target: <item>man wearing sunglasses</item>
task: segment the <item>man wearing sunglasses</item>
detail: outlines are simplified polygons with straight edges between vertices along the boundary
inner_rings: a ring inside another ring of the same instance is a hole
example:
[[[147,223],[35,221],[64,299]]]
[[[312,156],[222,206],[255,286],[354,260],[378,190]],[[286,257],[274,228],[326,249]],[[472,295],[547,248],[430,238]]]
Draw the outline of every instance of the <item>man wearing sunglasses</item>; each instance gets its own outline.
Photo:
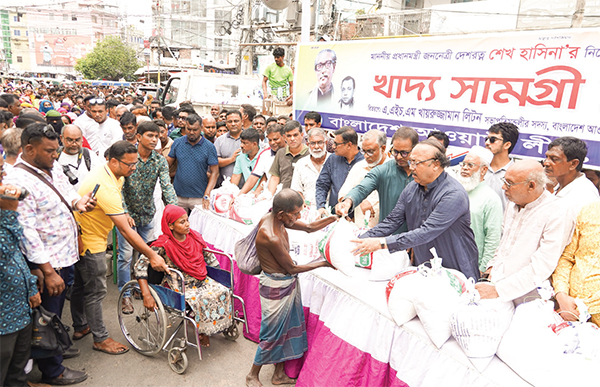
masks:
[[[106,102],[104,98],[94,97],[87,101],[87,107],[86,112],[77,118],[73,123],[81,129],[83,136],[89,143],[92,150],[98,155],[102,157],[105,151],[114,143],[122,139],[123,135],[123,131],[118,121],[109,117],[107,113]]]
[[[419,140],[418,134],[414,129],[407,127],[400,127],[394,134],[391,140],[392,145],[390,153],[394,159],[374,168],[366,174],[365,178],[346,195],[340,198],[340,202],[336,206],[336,213],[341,216],[345,216],[352,208],[361,203],[374,191],[378,191],[379,203],[379,215],[378,222],[380,222],[388,216],[395,206],[404,188],[413,180],[408,163],[409,156],[413,149],[417,144]],[[395,233],[407,231],[407,225],[402,225]]]
[[[466,276],[478,280],[480,276],[478,265],[478,252],[470,222],[468,194],[456,179],[449,176],[445,169],[450,164],[443,147],[436,139],[428,139],[415,146],[408,160],[414,181],[405,188],[392,212],[380,223],[353,241],[356,245],[354,255],[361,255],[387,248],[391,253],[413,247],[414,252],[413,265],[419,265],[429,261],[432,257],[430,250],[434,246],[442,260],[442,266],[460,271]],[[403,224],[408,225],[408,231],[397,235],[391,235]]]
[[[494,155],[491,163],[485,178],[486,183],[498,194],[501,199],[503,206],[503,211],[506,207],[508,200],[502,188],[502,178],[504,178],[506,171],[514,162],[509,156],[512,151],[518,142],[519,134],[518,127],[511,123],[505,122],[492,125],[488,130],[488,136],[485,140],[485,147],[491,151]]]

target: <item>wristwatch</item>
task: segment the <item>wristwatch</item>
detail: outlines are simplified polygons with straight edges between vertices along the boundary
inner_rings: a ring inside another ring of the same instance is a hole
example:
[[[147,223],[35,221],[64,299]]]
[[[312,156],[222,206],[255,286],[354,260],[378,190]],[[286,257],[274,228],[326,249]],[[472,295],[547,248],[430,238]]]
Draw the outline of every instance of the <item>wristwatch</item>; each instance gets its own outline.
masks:
[[[386,243],[385,238],[381,237],[383,238],[379,238],[379,241],[381,249],[385,249]]]
[[[205,200],[209,200],[211,198],[207,195],[204,195],[203,199]]]

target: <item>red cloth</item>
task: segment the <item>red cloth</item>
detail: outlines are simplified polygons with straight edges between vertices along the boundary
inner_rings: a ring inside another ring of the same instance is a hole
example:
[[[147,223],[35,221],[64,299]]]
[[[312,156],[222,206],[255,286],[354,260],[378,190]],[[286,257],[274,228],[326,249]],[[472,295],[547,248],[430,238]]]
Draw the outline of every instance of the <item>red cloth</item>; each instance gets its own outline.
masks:
[[[204,280],[207,275],[206,265],[203,254],[203,250],[207,245],[199,233],[191,229],[185,240],[181,242],[175,239],[169,226],[170,225],[187,213],[183,208],[173,205],[166,205],[161,222],[162,235],[151,245],[157,247],[163,247],[167,255],[177,267],[187,274],[199,280]]]
[[[91,145],[90,147],[89,143],[85,137],[81,137],[83,138],[83,142],[82,146],[90,150],[91,150]],[[100,157],[103,157],[103,155],[100,155]]]

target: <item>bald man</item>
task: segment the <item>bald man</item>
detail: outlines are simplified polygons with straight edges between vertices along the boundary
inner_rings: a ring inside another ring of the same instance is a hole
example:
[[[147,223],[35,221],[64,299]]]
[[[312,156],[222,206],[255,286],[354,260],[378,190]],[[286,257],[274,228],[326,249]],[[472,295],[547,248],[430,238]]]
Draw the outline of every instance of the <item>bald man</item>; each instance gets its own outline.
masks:
[[[488,264],[487,273],[490,273],[490,282],[475,284],[482,298],[499,298],[503,301],[513,301],[516,305],[539,297],[536,289],[539,283],[549,278],[557,266],[560,257],[573,232],[574,226],[573,218],[567,215],[567,208],[554,196],[545,189],[548,179],[541,164],[533,160],[522,160],[511,165],[502,179],[503,189],[509,202],[505,211],[502,229],[503,233],[499,246],[493,258]]]
[[[63,166],[63,170],[69,179],[70,183],[74,185],[76,190],[79,189],[80,184],[91,169],[98,165],[102,164],[102,160],[94,152],[90,152],[88,148],[83,148],[83,138],[82,133],[79,127],[71,124],[67,125],[62,128],[61,140],[64,146],[58,150],[59,157],[58,162]]]
[[[470,227],[469,198],[466,191],[457,180],[449,176],[444,169],[450,164],[442,145],[436,139],[428,139],[416,145],[409,156],[408,162],[414,181],[409,183],[402,192],[395,207],[381,223],[360,236],[361,239],[353,241],[356,245],[355,255],[361,255],[381,249],[388,249],[391,253],[410,248],[414,249],[414,264],[419,265],[432,259],[431,248],[435,247],[442,260],[442,266],[460,271],[466,276],[477,280],[480,276],[478,265],[478,252],[473,231]],[[406,223],[408,227],[407,232],[394,235],[392,234]]]
[[[208,116],[202,120],[202,124],[204,132],[204,137],[212,143],[214,143],[216,136],[216,121],[214,117],[210,116]]]

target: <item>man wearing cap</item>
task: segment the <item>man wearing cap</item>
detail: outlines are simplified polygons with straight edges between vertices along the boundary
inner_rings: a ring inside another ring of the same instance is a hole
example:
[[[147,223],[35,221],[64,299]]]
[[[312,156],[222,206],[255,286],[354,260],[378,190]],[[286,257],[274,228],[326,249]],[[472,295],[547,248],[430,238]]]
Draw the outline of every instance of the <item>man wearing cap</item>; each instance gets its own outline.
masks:
[[[460,165],[460,173],[455,177],[468,192],[471,221],[470,227],[473,231],[478,250],[478,259],[479,269],[481,273],[485,272],[488,262],[492,259],[500,241],[502,220],[503,213],[501,200],[494,190],[484,183],[484,179],[494,156],[491,151],[480,146],[473,146]]]

